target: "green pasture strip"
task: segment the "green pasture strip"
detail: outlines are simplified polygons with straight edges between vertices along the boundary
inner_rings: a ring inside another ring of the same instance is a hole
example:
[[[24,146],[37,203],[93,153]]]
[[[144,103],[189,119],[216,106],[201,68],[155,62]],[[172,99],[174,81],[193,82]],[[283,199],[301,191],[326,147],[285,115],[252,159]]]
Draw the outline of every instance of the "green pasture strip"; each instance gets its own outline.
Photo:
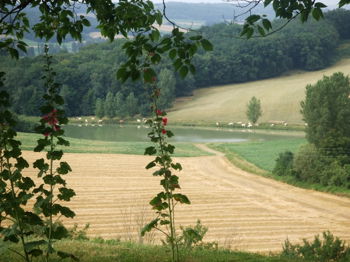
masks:
[[[166,262],[170,261],[170,251],[166,246],[146,245],[142,245],[129,242],[123,242],[112,240],[107,240],[100,243],[93,240],[87,241],[62,240],[55,243],[55,249],[74,254],[82,262]],[[181,251],[180,261],[185,262],[292,262],[305,261],[303,260],[286,258],[278,255],[261,255],[253,253],[233,251],[221,249],[216,250],[202,249],[195,249],[190,251],[186,250]],[[17,255],[9,251],[6,251],[0,254],[0,262],[19,262],[24,260]],[[63,261],[53,255],[52,256],[51,262]],[[11,248],[20,251],[19,245],[11,245]],[[33,262],[43,261],[41,259],[34,259]],[[2,251],[6,250],[4,247]]]
[[[143,155],[146,147],[152,146],[152,142],[119,142],[103,141],[71,138],[67,138],[71,145],[63,148],[65,152],[70,153],[97,153],[120,154],[130,154]],[[174,156],[182,157],[205,156],[210,155],[210,153],[205,152],[196,147],[191,143],[173,143],[176,147]],[[18,132],[18,138],[22,143],[22,149],[32,151],[36,145],[36,140],[43,137],[42,135],[29,133],[22,133]]]
[[[214,149],[226,153],[233,152],[240,156],[249,162],[262,169],[268,171],[272,171],[275,165],[275,161],[280,153],[287,151],[287,150],[295,153],[301,145],[306,143],[306,140],[303,138],[292,138],[290,139],[263,141],[246,142],[238,143],[210,143],[209,146]]]
[[[296,153],[299,147],[308,142],[303,138],[294,138],[291,139],[267,141],[232,143],[212,143],[208,144],[209,147],[218,151],[223,152],[229,161],[236,166],[243,170],[254,174],[261,175],[266,177],[302,188],[311,189],[323,192],[327,192],[347,197],[350,197],[350,189],[333,186],[325,186],[318,184],[311,184],[299,181],[291,176],[279,176],[272,174],[276,159],[280,153],[284,152],[287,150]]]

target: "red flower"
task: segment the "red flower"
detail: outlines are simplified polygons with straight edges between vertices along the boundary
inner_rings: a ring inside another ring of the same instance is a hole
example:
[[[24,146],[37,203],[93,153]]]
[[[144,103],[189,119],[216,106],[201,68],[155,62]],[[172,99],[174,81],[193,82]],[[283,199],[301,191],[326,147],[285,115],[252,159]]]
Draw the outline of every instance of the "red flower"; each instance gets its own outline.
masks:
[[[157,79],[154,75],[152,78],[152,82],[155,82]]]
[[[47,137],[51,134],[49,132],[45,132],[43,135],[46,137]]]
[[[163,117],[162,120],[163,125],[166,126],[168,121],[169,120],[165,117]]]
[[[60,126],[56,125],[53,126],[54,131],[59,131],[60,130]]]
[[[166,134],[168,132],[164,129],[162,129],[162,134]]]
[[[163,114],[163,113],[159,108],[158,110],[157,108],[156,113],[158,116]]]
[[[54,127],[55,126],[58,124],[57,113],[57,109],[53,109],[51,112],[43,116],[42,115],[42,120],[43,120],[50,125]]]

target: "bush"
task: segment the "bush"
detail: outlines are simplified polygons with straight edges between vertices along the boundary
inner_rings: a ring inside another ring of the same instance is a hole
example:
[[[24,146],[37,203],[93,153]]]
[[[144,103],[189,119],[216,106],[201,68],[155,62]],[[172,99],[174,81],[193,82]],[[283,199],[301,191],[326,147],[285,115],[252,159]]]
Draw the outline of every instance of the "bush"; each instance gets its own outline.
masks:
[[[200,220],[197,220],[197,222],[195,226],[181,227],[179,228],[182,230],[182,234],[179,239],[178,243],[182,246],[187,249],[190,249],[196,247],[207,249],[215,249],[219,248],[217,242],[203,242],[203,239],[208,230],[208,228],[202,225]]]
[[[327,165],[326,158],[321,155],[318,151],[315,146],[311,144],[308,144],[301,147],[297,153],[294,160],[293,167],[296,173],[296,178],[299,180],[311,183],[320,183],[321,179],[320,175]]]
[[[276,163],[274,169],[273,168],[273,173],[279,176],[288,175],[292,175],[293,171],[293,163],[294,157],[293,153],[289,151],[285,151],[284,153],[280,153],[278,158],[276,159]]]
[[[78,224],[75,223],[73,227],[69,229],[68,230],[68,239],[77,240],[89,240],[89,237],[87,235],[87,230],[89,229],[90,225],[89,223],[85,224],[85,225],[82,229],[78,229]]]
[[[323,240],[320,240],[319,235],[315,236],[314,241],[310,242],[304,239],[303,241],[303,245],[296,244],[296,245],[291,244],[288,238],[285,242],[283,246],[282,256],[285,256],[291,258],[302,258],[308,261],[323,262],[344,262],[349,261],[350,257],[350,247],[346,246],[344,241],[340,240],[338,237],[334,237],[328,230],[327,232],[323,232]]]
[[[322,171],[321,176],[321,184],[327,186],[334,186],[341,187],[350,188],[350,165],[346,165],[342,166],[339,161],[335,160],[331,163],[331,164]]]

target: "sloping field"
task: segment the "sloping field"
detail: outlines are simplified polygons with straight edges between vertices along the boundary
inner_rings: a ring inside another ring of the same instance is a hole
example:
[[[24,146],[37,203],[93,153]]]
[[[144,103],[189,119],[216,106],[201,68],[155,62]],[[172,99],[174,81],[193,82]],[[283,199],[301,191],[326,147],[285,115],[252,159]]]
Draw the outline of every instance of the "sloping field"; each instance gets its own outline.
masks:
[[[286,121],[289,123],[303,123],[300,111],[300,102],[305,98],[305,88],[307,84],[314,84],[325,75],[329,76],[335,72],[342,71],[346,76],[350,71],[350,59],[344,59],[335,65],[323,70],[312,72],[295,73],[291,75],[264,80],[252,82],[199,89],[194,92],[194,97],[182,98],[176,102],[172,112],[169,113],[169,118],[173,121],[192,123],[200,122],[212,124],[216,122],[221,122],[226,123],[234,121],[247,121],[245,113],[247,104],[251,97],[255,96],[261,100],[263,114],[259,122],[278,121]]]
[[[182,192],[190,197],[192,204],[188,206],[179,206],[177,210],[177,225],[194,225],[197,219],[201,219],[202,223],[210,228],[205,241],[217,241],[223,246],[243,250],[264,252],[281,250],[281,245],[287,237],[292,241],[308,238],[325,230],[330,230],[336,235],[350,242],[350,199],[293,187],[288,185],[244,172],[230,164],[222,154],[211,156],[184,158],[178,158],[184,168],[181,177]],[[144,156],[108,154],[66,154],[65,159],[72,165],[73,173],[67,177],[69,185],[76,190],[77,195],[70,205],[77,214],[75,219],[66,221],[67,225],[72,226],[75,222],[82,226],[86,223],[90,223],[89,234],[106,238],[120,238],[137,240],[137,230],[146,222],[152,218],[153,213],[147,204],[153,195],[160,191],[159,179],[151,176],[151,171],[147,171],[143,168],[151,158]],[[31,162],[38,157],[38,153],[24,152],[25,157]],[[35,172],[31,169],[30,173],[35,177]],[[148,236],[146,240],[152,240],[153,236]]]

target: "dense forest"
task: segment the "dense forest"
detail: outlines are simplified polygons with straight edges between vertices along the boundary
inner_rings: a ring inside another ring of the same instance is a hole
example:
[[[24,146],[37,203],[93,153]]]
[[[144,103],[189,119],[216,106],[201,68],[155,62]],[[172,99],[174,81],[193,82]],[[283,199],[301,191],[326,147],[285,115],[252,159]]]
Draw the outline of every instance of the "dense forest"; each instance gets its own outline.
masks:
[[[176,96],[191,95],[195,88],[257,80],[277,76],[289,70],[297,69],[308,70],[315,70],[323,68],[331,64],[334,60],[335,51],[341,40],[350,38],[350,11],[339,9],[325,13],[324,21],[318,22],[311,21],[303,25],[298,21],[294,21],[281,31],[265,38],[255,38],[248,40],[238,38],[242,25],[232,24],[218,24],[202,27],[200,30],[204,36],[212,42],[215,48],[213,52],[207,53],[199,53],[195,58],[196,74],[183,80],[175,73],[171,69],[170,59],[165,59],[158,66],[158,82],[161,89],[161,95],[160,108],[170,107]],[[137,114],[146,115],[150,112],[147,90],[139,83],[129,82],[122,84],[116,80],[116,71],[118,67],[126,58],[121,48],[126,40],[120,39],[111,43],[107,42],[85,46],[75,53],[62,52],[54,55],[54,66],[57,73],[57,79],[62,85],[62,95],[65,99],[67,113],[71,116],[95,114],[99,116],[120,117],[132,116]],[[17,61],[3,55],[0,61],[0,70],[6,72],[6,85],[12,97],[14,111],[20,114],[33,115],[38,115],[37,104],[42,97],[43,85],[41,78],[43,66],[43,56],[24,57]],[[285,21],[273,21],[276,27]]]

